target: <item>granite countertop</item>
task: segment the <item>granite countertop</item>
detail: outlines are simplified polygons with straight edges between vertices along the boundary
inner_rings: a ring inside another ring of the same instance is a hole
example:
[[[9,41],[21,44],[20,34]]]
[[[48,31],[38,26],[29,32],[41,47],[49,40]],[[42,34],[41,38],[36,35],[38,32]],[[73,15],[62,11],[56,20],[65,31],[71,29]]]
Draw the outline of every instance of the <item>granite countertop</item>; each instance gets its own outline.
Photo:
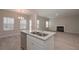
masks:
[[[47,40],[48,39],[52,36],[56,34],[56,32],[43,31],[31,31],[34,32],[39,32],[44,33],[49,35],[45,36],[41,36],[34,34],[33,34],[28,30],[22,30],[21,32],[25,33],[32,36],[43,40]]]

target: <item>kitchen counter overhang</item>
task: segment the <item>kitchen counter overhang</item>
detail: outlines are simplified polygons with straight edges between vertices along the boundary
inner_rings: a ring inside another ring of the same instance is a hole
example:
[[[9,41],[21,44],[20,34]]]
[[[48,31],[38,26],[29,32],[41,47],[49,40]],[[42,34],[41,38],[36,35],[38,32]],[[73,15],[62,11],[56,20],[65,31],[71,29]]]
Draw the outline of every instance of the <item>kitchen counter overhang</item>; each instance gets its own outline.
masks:
[[[42,40],[46,40],[50,38],[50,37],[55,35],[57,33],[55,32],[43,31],[34,31],[30,32],[29,30],[23,30],[20,32],[26,33],[24,34],[30,35],[34,37],[38,38]],[[33,32],[37,32],[47,34],[46,36],[40,36],[36,34],[33,34]]]

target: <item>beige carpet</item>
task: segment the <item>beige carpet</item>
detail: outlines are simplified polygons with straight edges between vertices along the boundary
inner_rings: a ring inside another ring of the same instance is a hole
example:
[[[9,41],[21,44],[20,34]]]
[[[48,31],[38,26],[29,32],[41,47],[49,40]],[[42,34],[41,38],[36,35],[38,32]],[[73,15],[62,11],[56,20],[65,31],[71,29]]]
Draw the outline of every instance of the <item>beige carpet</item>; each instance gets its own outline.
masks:
[[[72,50],[79,49],[79,34],[66,33],[62,32],[57,32],[56,36],[55,37],[55,49],[58,50]]]
[[[20,41],[21,43],[20,37],[20,33],[16,32],[4,32],[0,33],[0,50],[20,50],[21,48],[20,49],[21,44]]]
[[[79,49],[79,34],[74,34],[61,32],[57,32],[55,36],[55,50],[75,50]],[[21,44],[20,35],[13,35],[13,36],[2,38],[0,38],[0,50],[20,50],[21,48]],[[8,34],[7,33],[7,35],[8,35]]]

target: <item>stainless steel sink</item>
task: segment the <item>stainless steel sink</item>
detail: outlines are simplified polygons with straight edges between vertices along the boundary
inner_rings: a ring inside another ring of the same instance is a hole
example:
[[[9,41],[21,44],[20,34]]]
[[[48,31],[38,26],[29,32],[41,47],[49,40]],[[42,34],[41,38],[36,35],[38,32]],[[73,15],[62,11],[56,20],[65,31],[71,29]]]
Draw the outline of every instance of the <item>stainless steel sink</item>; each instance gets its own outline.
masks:
[[[40,36],[47,36],[49,34],[38,32],[30,32],[33,34]]]

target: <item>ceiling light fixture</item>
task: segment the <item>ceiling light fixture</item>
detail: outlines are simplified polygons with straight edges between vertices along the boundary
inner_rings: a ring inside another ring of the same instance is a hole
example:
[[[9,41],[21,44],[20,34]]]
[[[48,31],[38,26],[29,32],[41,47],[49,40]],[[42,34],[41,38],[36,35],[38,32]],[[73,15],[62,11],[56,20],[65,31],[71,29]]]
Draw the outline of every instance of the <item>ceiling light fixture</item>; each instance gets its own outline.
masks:
[[[16,12],[18,12],[22,13],[27,12],[23,9],[17,9]]]
[[[24,19],[24,17],[20,16],[19,15],[18,19]]]
[[[30,11],[25,9],[16,9],[15,11],[19,13],[25,13],[23,14],[30,13]]]

